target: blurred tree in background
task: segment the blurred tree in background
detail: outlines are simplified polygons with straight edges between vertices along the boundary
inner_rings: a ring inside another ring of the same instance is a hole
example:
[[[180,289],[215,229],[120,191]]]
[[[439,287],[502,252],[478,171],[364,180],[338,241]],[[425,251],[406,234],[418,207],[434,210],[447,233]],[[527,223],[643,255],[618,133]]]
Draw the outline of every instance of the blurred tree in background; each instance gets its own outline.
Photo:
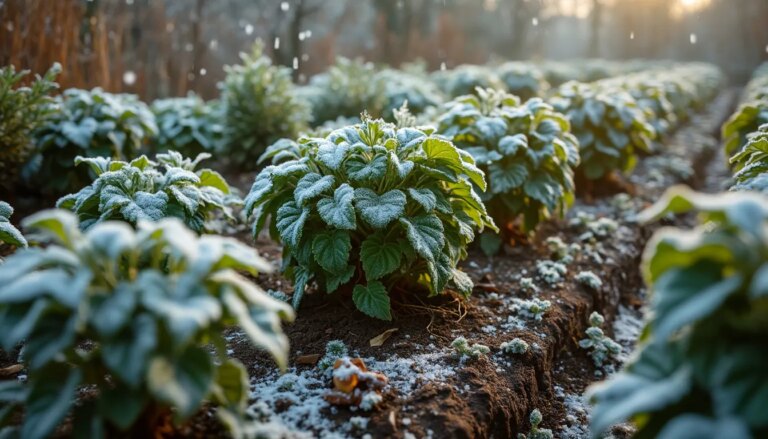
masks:
[[[301,82],[326,68],[339,54],[394,65],[422,59],[431,70],[466,63],[484,63],[492,59],[559,59],[602,57],[610,59],[665,58],[716,62],[736,80],[743,80],[754,67],[768,57],[768,0],[249,0],[0,0],[0,65],[11,64],[43,73],[55,60],[63,64],[62,85],[89,88],[99,85],[108,90],[137,93],[146,99],[183,95],[191,89],[208,98],[217,95],[217,83],[223,78],[223,65],[238,62],[237,54],[250,46],[254,39],[262,38],[275,62],[294,68],[294,80]]]

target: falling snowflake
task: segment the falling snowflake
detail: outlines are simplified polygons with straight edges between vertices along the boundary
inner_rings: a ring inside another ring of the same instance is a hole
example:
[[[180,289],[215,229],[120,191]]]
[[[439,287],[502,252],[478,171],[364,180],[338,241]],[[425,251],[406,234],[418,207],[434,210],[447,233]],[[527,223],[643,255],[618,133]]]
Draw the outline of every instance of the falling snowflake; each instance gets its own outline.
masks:
[[[136,73],[132,71],[125,71],[123,75],[123,81],[126,85],[130,86],[134,84],[135,84],[137,77]]]

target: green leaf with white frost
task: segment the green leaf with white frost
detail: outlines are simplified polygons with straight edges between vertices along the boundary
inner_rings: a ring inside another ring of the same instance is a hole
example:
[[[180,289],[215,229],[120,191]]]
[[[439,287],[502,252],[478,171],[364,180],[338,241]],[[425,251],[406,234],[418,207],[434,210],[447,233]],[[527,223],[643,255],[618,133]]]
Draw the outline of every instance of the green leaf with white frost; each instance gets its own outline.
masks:
[[[374,191],[365,188],[355,189],[355,204],[362,218],[370,225],[375,228],[380,229],[386,226],[392,221],[403,215],[406,202],[406,196],[399,190],[393,190],[378,196]]]
[[[20,427],[26,437],[48,437],[70,413],[77,419],[86,416],[91,427],[98,426],[123,435],[149,423],[155,412],[152,407],[167,406],[180,424],[201,409],[204,401],[226,404],[233,416],[244,416],[243,396],[249,392],[244,370],[233,375],[231,364],[215,362],[208,346],[219,339],[227,327],[240,326],[256,347],[266,349],[282,368],[287,364],[288,342],[280,327],[281,321],[294,318],[290,306],[268,296],[238,271],[257,274],[260,267],[269,267],[268,263],[236,240],[209,235],[199,238],[175,218],[137,224],[137,230],[122,222],[98,222],[83,234],[73,213],[60,210],[42,211],[24,222],[48,246],[17,251],[0,268],[0,283],[5,285],[0,296],[0,327],[3,349],[10,349],[23,339],[27,380],[14,398],[26,413]],[[77,393],[87,386],[95,394],[91,404],[75,404]],[[100,348],[82,351],[82,340],[88,340]],[[110,376],[108,381],[85,378]],[[5,399],[0,385],[0,401]]]
[[[317,210],[321,218],[329,225],[340,229],[349,230],[354,230],[356,227],[356,222],[355,211],[352,203],[355,197],[355,193],[352,187],[345,183],[335,190],[332,198],[324,198],[319,200],[317,204]]]
[[[297,247],[302,235],[305,223],[310,213],[310,208],[298,206],[292,201],[285,204],[277,210],[276,221],[276,226],[280,234],[281,239],[285,241],[288,245]]]

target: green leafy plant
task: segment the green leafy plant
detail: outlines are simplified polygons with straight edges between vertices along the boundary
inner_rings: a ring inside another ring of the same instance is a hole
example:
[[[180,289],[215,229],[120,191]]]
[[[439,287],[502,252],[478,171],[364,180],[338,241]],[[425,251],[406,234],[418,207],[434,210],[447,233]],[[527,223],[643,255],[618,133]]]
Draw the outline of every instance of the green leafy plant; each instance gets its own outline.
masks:
[[[517,62],[507,62],[498,67],[497,71],[500,79],[505,85],[508,92],[519,97],[523,102],[534,97],[543,97],[548,90],[550,86],[539,68],[527,63]]]
[[[342,118],[358,117],[361,113],[366,112],[375,117],[381,117],[388,103],[386,77],[379,74],[372,63],[361,60],[338,57],[334,65],[330,66],[326,72],[315,76],[310,80],[310,84],[301,92],[311,104],[313,124],[317,125],[327,121]]]
[[[529,344],[523,340],[519,338],[515,338],[510,341],[501,343],[500,348],[501,351],[507,354],[513,354],[520,355],[524,354],[528,352],[530,348]]]
[[[98,88],[91,90],[69,89],[58,99],[60,108],[36,133],[36,147],[35,154],[25,168],[24,175],[31,186],[46,193],[59,194],[74,190],[87,184],[89,174],[86,169],[76,168],[74,164],[76,157],[109,157],[119,160],[135,157],[157,132],[154,116],[146,105],[133,95],[119,95],[107,93]]]
[[[13,214],[14,210],[7,202],[0,201],[0,244],[4,243],[18,247],[27,247],[28,244],[22,233],[10,222],[10,218]],[[2,262],[1,257],[0,262]]]
[[[100,222],[108,220],[122,220],[134,225],[143,220],[155,221],[168,217],[178,217],[191,229],[199,233],[206,231],[206,223],[217,212],[234,221],[231,210],[232,205],[239,204],[239,199],[230,193],[229,186],[220,174],[209,169],[194,170],[201,161],[211,156],[207,153],[201,154],[194,160],[183,158],[177,151],[156,155],[158,162],[151,161],[144,155],[130,162],[117,161],[106,158],[76,158],[76,164],[86,163],[97,176],[93,182],[76,193],[61,197],[56,206],[76,212],[82,228],[87,229]]]
[[[528,434],[518,434],[517,439],[553,439],[553,434],[551,430],[547,429],[539,428],[539,426],[543,420],[543,417],[539,409],[534,409],[529,416],[529,421],[531,425],[531,429]]]
[[[481,196],[487,205],[489,212],[497,223],[506,225],[506,229],[509,233],[516,227],[512,224],[518,215],[522,215],[522,231],[533,231],[540,222],[556,212],[564,213],[574,198],[573,171],[579,163],[578,141],[571,133],[568,119],[537,97],[521,105],[517,97],[490,89],[477,89],[478,95],[463,96],[447,104],[446,112],[438,119],[438,132],[452,139],[454,143],[472,155],[480,168],[485,171],[489,179],[489,191]],[[485,246],[488,252],[494,253],[499,248],[498,244]]]
[[[651,143],[656,134],[645,113],[626,91],[614,87],[602,88],[598,85],[570,82],[560,87],[555,97],[550,100],[555,109],[567,115],[570,119],[572,130],[578,139],[580,146],[581,165],[579,169],[588,180],[600,179],[616,171],[629,172],[636,165],[638,154],[651,151]]]
[[[594,364],[597,368],[602,368],[608,359],[617,357],[621,352],[621,346],[613,340],[604,334],[601,328],[604,323],[604,317],[600,314],[596,312],[592,312],[589,318],[590,327],[585,332],[587,338],[580,340],[578,345],[583,349],[588,349]]]
[[[730,161],[732,168],[737,171],[734,175],[735,184],[732,189],[735,190],[750,190],[768,193],[768,124],[764,124],[756,132],[749,134],[747,143],[743,149],[732,157]]]
[[[0,185],[8,190],[18,177],[18,170],[33,152],[33,141],[32,134],[55,110],[55,105],[51,93],[58,89],[58,84],[54,81],[61,70],[60,64],[54,64],[42,77],[37,75],[29,86],[21,86],[29,71],[17,72],[13,66],[0,68],[0,127]]]
[[[768,124],[768,100],[753,101],[742,104],[734,114],[723,124],[721,136],[724,141],[725,153],[728,158],[732,157],[742,151],[748,141],[749,134],[758,131],[759,127],[764,124]]]
[[[286,67],[272,65],[270,58],[263,54],[263,44],[258,40],[249,54],[241,53],[242,65],[225,66],[226,77],[221,86],[221,100],[224,128],[224,139],[222,145],[222,152],[233,164],[246,169],[255,169],[257,159],[269,145],[283,137],[295,137],[305,127],[309,117],[308,105],[298,97],[291,76],[291,70]]]
[[[226,356],[225,328],[237,324],[255,345],[268,351],[282,368],[287,364],[288,338],[281,332],[280,321],[293,319],[291,306],[267,296],[238,271],[255,275],[272,267],[253,250],[231,239],[214,236],[195,237],[178,219],[139,223],[137,232],[122,222],[104,222],[81,233],[75,215],[61,210],[44,211],[24,220],[24,227],[36,230],[51,245],[15,252],[0,268],[0,327],[2,348],[8,351],[24,341],[22,357],[28,373],[27,381],[0,381],[0,425],[6,426],[2,433],[28,438],[48,438],[67,415],[74,415],[73,436],[90,437],[125,435],[132,437],[153,437],[171,418],[178,424],[196,413],[205,401],[223,406],[218,410],[224,420],[233,421],[244,412],[249,394],[247,371],[241,363]],[[10,425],[15,408],[25,409],[23,424]],[[78,392],[89,388],[88,397]]]
[[[664,228],[655,234],[644,253],[642,269],[652,294],[648,319],[633,360],[616,376],[591,390],[591,399],[596,405],[592,413],[592,432],[596,437],[614,423],[631,418],[638,428],[635,438],[721,437],[736,438],[763,437],[768,436],[768,418],[764,415],[768,401],[768,352],[764,347],[768,334],[768,197],[753,193],[697,194],[686,188],[677,187],[672,189],[653,207],[640,216],[642,221],[655,220],[675,213],[698,212],[700,225],[692,229]]]
[[[505,85],[497,75],[487,67],[474,65],[461,65],[453,69],[433,73],[433,79],[443,92],[447,95],[452,98],[476,93],[478,88],[483,89],[491,88],[497,90],[505,90]]]
[[[156,118],[158,130],[157,135],[154,141],[155,150],[170,150],[177,151],[187,156],[193,156],[205,152],[216,152],[221,146],[224,130],[221,108],[218,102],[207,103],[194,93],[190,93],[186,97],[162,99],[153,102],[151,108]]]
[[[476,343],[470,345],[465,337],[458,337],[452,341],[451,346],[455,350],[455,354],[461,361],[472,360],[477,360],[488,355],[490,352],[490,347]]]
[[[443,97],[439,89],[432,82],[427,79],[395,69],[384,69],[377,74],[377,80],[382,81],[385,87],[384,93],[387,102],[384,106],[382,114],[387,120],[391,120],[394,116],[394,112],[407,103],[407,107],[412,114],[419,115],[429,108],[437,106],[443,102]]]
[[[269,229],[272,236],[283,243],[285,274],[294,282],[293,305],[298,307],[307,286],[313,281],[329,294],[344,286],[353,287],[352,298],[358,309],[368,315],[391,320],[389,292],[398,287],[406,288],[420,286],[434,296],[450,286],[466,296],[472,291],[472,281],[455,266],[466,254],[466,247],[483,228],[496,228],[472,185],[485,190],[484,174],[474,164],[473,157],[456,148],[449,140],[432,135],[431,131],[412,128],[399,129],[380,120],[365,119],[361,124],[333,131],[327,138],[303,138],[300,142],[284,141],[273,145],[261,159],[274,162],[259,173],[245,201],[245,212],[254,219],[254,236],[264,227],[267,216],[272,218]]]

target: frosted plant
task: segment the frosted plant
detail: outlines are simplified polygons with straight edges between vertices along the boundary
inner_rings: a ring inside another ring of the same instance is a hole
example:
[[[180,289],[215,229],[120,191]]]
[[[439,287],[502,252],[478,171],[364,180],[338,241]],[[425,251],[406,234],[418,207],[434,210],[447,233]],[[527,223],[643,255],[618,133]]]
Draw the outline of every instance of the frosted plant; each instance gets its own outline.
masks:
[[[578,341],[581,348],[590,350],[590,355],[596,368],[602,368],[607,360],[618,357],[621,352],[621,346],[610,338],[605,336],[601,328],[604,323],[604,319],[602,315],[596,312],[592,312],[589,318],[590,327],[585,332],[588,338]]]
[[[226,76],[221,85],[221,100],[224,128],[224,137],[222,145],[223,156],[233,164],[244,169],[256,169],[258,158],[270,144],[284,137],[295,137],[306,125],[309,118],[308,104],[300,98],[292,81],[290,68],[273,65],[269,57],[263,53],[263,44],[259,41],[254,44],[250,53],[240,53],[241,64],[225,67]]]
[[[27,247],[27,241],[21,232],[10,222],[10,218],[13,214],[14,210],[7,202],[0,201],[0,242],[18,247]],[[0,262],[2,262],[1,257]]]
[[[293,304],[297,309],[308,286],[313,282],[328,294],[341,289],[352,290],[352,299],[358,309],[369,316],[389,320],[391,316],[389,291],[394,287],[405,287],[405,291],[426,292],[431,295],[441,294],[447,286],[468,297],[472,289],[472,280],[456,266],[466,256],[468,244],[485,228],[497,230],[474,188],[485,189],[484,173],[475,166],[473,158],[427,128],[398,128],[381,120],[364,119],[363,123],[335,130],[325,138],[302,138],[299,142],[281,141],[270,147],[262,158],[273,162],[258,174],[245,201],[245,211],[254,222],[253,232],[256,236],[271,216],[269,231],[272,237],[282,242],[285,274],[294,282]]]
[[[599,290],[603,285],[602,281],[596,274],[591,271],[582,271],[576,275],[576,280],[580,283],[594,290]]]
[[[548,284],[553,285],[562,281],[567,272],[567,268],[563,263],[551,261],[537,261],[536,266],[538,275]]]
[[[490,254],[497,252],[500,244],[520,231],[531,232],[543,221],[557,214],[563,215],[574,199],[573,171],[579,162],[578,142],[571,133],[568,119],[538,97],[522,104],[517,97],[490,89],[478,89],[476,95],[462,96],[449,103],[438,120],[438,132],[452,139],[455,144],[471,154],[481,169],[487,173],[489,181],[489,191],[482,195],[490,214],[498,224],[504,224],[502,239],[495,242],[486,239],[483,250]]]
[[[508,354],[515,354],[520,355],[525,353],[529,351],[530,347],[528,343],[523,340],[519,338],[515,338],[508,342],[503,342],[500,346],[501,351]]]
[[[79,156],[88,158],[105,157],[117,160],[129,160],[139,155],[157,132],[156,120],[149,108],[134,95],[108,93],[98,88],[92,90],[68,89],[57,99],[58,110],[35,133],[35,152],[23,171],[28,183],[36,189],[50,194],[61,194],[83,187],[91,178],[87,168],[76,168],[75,159]]]
[[[536,293],[540,290],[539,289],[535,284],[532,278],[526,277],[522,277],[520,280],[520,286],[521,290],[527,293]]]
[[[151,109],[155,115],[158,128],[158,132],[154,140],[155,150],[170,150],[177,151],[187,156],[193,156],[205,152],[216,153],[220,148],[224,133],[223,116],[219,102],[205,102],[198,96],[190,92],[186,97],[172,98],[156,100],[151,104]]]
[[[470,345],[466,338],[462,337],[458,337],[451,343],[451,347],[455,350],[455,354],[461,361],[470,360],[476,360],[487,355],[491,351],[487,346],[477,343]]]
[[[154,223],[140,221],[136,231],[124,222],[101,222],[82,233],[75,215],[63,210],[46,210],[24,220],[25,228],[33,230],[47,246],[18,250],[0,266],[0,347],[8,353],[23,341],[23,359],[28,377],[26,381],[2,381],[0,427],[5,435],[35,439],[49,437],[67,419],[88,419],[87,425],[77,427],[84,437],[100,437],[106,430],[128,437],[152,437],[167,429],[172,419],[181,424],[206,404],[217,405],[221,419],[237,422],[244,414],[249,395],[247,370],[238,360],[227,358],[227,344],[222,334],[228,327],[239,326],[255,346],[266,350],[283,369],[288,362],[288,340],[281,330],[281,321],[293,319],[291,306],[271,298],[240,272],[256,276],[259,271],[271,271],[271,265],[253,250],[233,239],[209,235],[199,238],[174,217]],[[85,400],[79,397],[86,390],[90,396]],[[25,409],[23,419],[17,409]]]
[[[326,351],[324,357],[319,360],[317,367],[322,370],[326,371],[330,369],[338,359],[349,355],[348,349],[342,340],[331,340],[326,345]]]
[[[553,432],[549,429],[540,429],[539,426],[543,420],[543,417],[539,409],[534,409],[529,416],[529,420],[531,425],[531,429],[527,435],[523,434],[518,434],[517,439],[553,439]]]
[[[81,227],[86,229],[101,221],[112,220],[122,220],[134,225],[141,220],[155,221],[168,217],[181,218],[187,226],[200,234],[207,230],[206,224],[216,212],[233,221],[231,206],[241,203],[239,199],[231,194],[229,186],[221,175],[209,169],[195,170],[200,161],[210,157],[208,153],[201,154],[194,160],[182,157],[178,152],[170,151],[165,154],[157,154],[157,163],[142,156],[130,162],[117,161],[104,158],[76,158],[76,164],[88,164],[96,176],[95,181],[78,192],[58,199],[57,206],[75,212],[79,217]]]
[[[26,83],[25,78],[30,74],[28,70],[17,72],[13,65],[0,68],[0,127],[0,187],[9,191],[19,176],[18,171],[33,152],[34,147],[33,136],[34,131],[42,126],[57,109],[51,94],[59,88],[55,80],[62,67],[56,62],[43,76],[36,75],[33,81]]]
[[[514,298],[511,310],[525,317],[534,319],[536,321],[541,321],[545,313],[553,306],[549,300],[543,300],[536,298],[526,300]]]

